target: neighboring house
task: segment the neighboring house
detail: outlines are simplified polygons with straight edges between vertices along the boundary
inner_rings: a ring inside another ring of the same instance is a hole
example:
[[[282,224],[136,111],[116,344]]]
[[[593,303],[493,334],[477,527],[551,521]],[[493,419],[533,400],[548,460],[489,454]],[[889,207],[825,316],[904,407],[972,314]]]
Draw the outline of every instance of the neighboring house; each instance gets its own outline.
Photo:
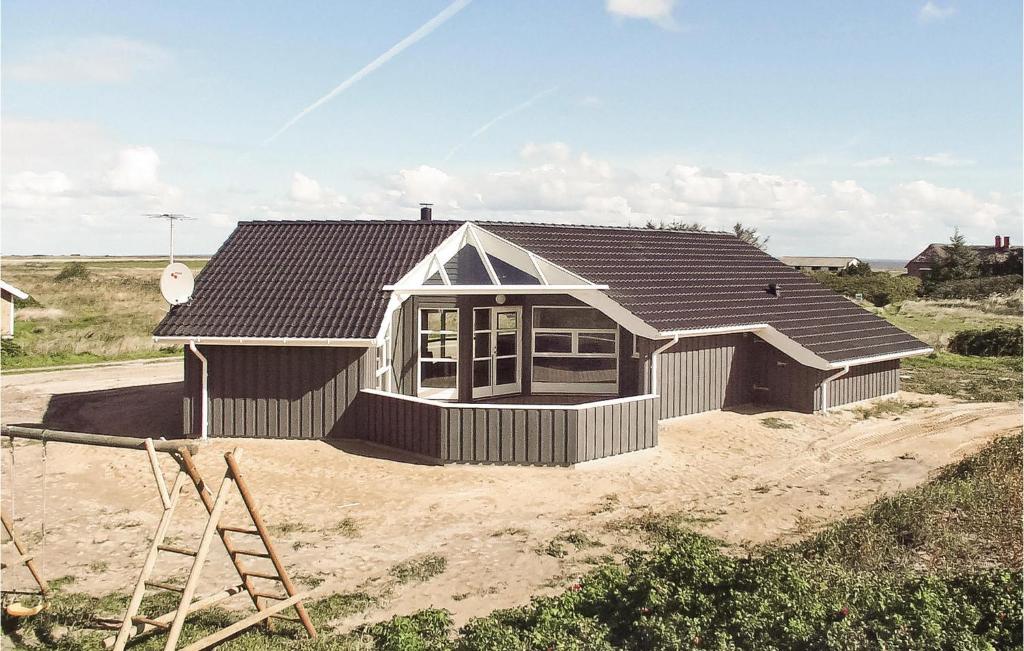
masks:
[[[1,280],[0,281],[0,325],[0,337],[5,338],[13,337],[14,332],[15,314],[15,307],[14,302],[16,298],[23,300],[28,299],[28,294],[13,286]]]
[[[945,256],[947,244],[937,243],[932,243],[907,263],[905,268],[908,275],[915,276],[922,279],[933,269],[936,260]],[[1022,246],[1012,246],[1010,236],[994,236],[994,245],[972,245],[968,247],[977,252],[979,259],[983,262],[1002,262],[1012,253],[1022,254]]]
[[[352,437],[399,448],[439,462],[486,462],[564,465],[655,446],[658,420],[756,402],[808,413],[897,391],[900,358],[932,351],[927,345],[731,234],[633,228],[486,222],[431,221],[428,208],[419,221],[242,221],[198,276],[191,301],[171,308],[154,333],[157,342],[185,345],[184,431],[186,436],[286,438]]]
[[[783,256],[779,258],[783,263],[800,271],[827,271],[835,273],[861,262],[858,258],[850,257],[831,257]]]

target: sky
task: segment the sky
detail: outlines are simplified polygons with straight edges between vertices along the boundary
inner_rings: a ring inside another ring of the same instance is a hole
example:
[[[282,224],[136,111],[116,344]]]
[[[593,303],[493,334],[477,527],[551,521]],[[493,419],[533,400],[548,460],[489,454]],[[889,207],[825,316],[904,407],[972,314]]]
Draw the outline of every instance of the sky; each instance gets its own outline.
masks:
[[[7,0],[3,3],[0,144],[0,252],[7,254],[166,254],[167,224],[146,218],[147,213],[179,212],[195,218],[176,229],[178,254],[213,253],[241,219],[417,218],[419,202],[433,202],[435,218],[516,220],[641,226],[651,220],[696,222],[720,231],[739,221],[769,236],[768,250],[777,255],[848,255],[866,258],[909,258],[930,242],[946,241],[956,227],[977,243],[991,243],[997,233],[1022,243],[1022,14],[1017,0],[886,0],[855,2],[688,0],[431,0],[371,2],[72,2]]]

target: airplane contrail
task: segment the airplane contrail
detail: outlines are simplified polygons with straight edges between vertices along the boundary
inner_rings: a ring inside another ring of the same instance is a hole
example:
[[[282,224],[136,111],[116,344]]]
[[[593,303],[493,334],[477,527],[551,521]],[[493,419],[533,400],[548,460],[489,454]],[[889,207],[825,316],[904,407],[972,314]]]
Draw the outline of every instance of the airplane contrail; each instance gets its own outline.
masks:
[[[536,94],[527,100],[505,111],[475,130],[466,140],[452,148],[444,158],[444,161],[448,161],[451,157],[467,144],[487,131],[497,123],[519,112],[529,108],[534,104],[545,97],[557,91],[560,87],[556,86],[547,89]]]
[[[402,40],[323,96],[294,116],[272,135],[264,141],[264,145],[269,144],[301,119],[350,87],[386,63],[406,49],[431,33],[470,4],[473,0],[455,0],[438,14]]]

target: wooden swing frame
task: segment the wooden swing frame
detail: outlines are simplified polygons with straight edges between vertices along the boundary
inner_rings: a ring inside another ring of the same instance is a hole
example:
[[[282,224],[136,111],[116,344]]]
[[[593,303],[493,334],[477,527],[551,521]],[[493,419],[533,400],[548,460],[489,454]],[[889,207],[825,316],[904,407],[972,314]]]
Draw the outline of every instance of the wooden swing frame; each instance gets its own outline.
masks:
[[[163,511],[129,605],[116,635],[103,640],[106,648],[122,651],[132,637],[160,630],[168,631],[164,651],[175,651],[187,615],[213,606],[230,597],[246,591],[257,612],[184,647],[184,651],[199,651],[219,644],[262,622],[269,626],[272,618],[296,621],[304,627],[310,639],[316,639],[317,633],[302,603],[306,594],[297,592],[278,555],[252,495],[238,465],[239,449],[224,454],[226,471],[214,494],[192,459],[200,447],[192,442],[144,439],[13,426],[4,426],[0,435],[5,437],[126,449],[145,450],[152,469]],[[199,546],[194,550],[163,544],[186,482],[193,485],[208,515]],[[242,582],[218,592],[195,600],[195,594],[205,561],[215,536],[219,538]],[[185,584],[181,586],[149,580],[160,552],[192,557],[193,561]],[[154,618],[139,616],[138,612],[148,587],[180,593],[179,605],[175,610]],[[239,494],[253,526],[226,525],[219,522],[229,498],[235,491]],[[169,454],[178,465],[178,471],[169,489],[159,464],[157,453]],[[257,537],[263,546],[263,550],[238,548],[233,543],[233,536]],[[270,559],[274,572],[251,569],[242,561],[242,557]],[[253,583],[253,578],[279,582],[285,594],[266,592]],[[294,609],[296,617],[285,617],[279,613],[290,608]],[[30,569],[42,588],[44,583],[35,570]],[[5,516],[4,527],[9,524]]]

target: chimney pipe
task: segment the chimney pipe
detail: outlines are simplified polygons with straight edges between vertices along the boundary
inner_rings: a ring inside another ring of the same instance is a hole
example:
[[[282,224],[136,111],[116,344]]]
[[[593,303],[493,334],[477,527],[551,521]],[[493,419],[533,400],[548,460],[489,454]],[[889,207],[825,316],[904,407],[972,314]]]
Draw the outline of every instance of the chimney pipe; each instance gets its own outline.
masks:
[[[768,284],[768,293],[774,296],[778,297],[782,297],[782,288],[781,284],[772,282]]]
[[[1010,236],[1003,236],[1003,247],[1005,250],[1009,250],[1011,245]]]
[[[994,240],[994,245],[996,250],[1000,250],[1002,247],[1002,243],[1001,238],[999,235],[995,235]]]
[[[420,203],[420,221],[432,221],[432,203]]]

